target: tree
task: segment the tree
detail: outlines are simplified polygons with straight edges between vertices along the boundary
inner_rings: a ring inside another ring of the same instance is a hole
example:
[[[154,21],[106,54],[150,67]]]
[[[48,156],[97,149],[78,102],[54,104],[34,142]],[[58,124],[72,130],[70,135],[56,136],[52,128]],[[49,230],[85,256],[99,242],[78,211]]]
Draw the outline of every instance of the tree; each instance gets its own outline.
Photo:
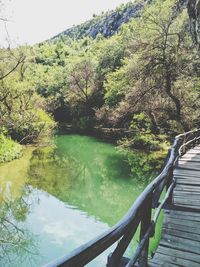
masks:
[[[65,89],[66,100],[73,106],[79,105],[83,105],[85,108],[85,115],[89,115],[91,111],[90,102],[93,95],[96,89],[95,82],[95,75],[96,63],[90,56],[86,55],[85,57],[75,58],[71,63],[68,68],[66,76],[66,91]]]
[[[186,9],[178,10],[174,0],[166,0],[164,1],[158,1],[151,5],[146,7],[141,17],[132,22],[130,28],[129,50],[131,55],[130,59],[126,60],[124,67],[126,69],[125,76],[127,81],[125,86],[124,98],[119,104],[113,113],[112,119],[116,124],[130,123],[132,115],[135,113],[145,112],[152,120],[154,124],[159,122],[165,128],[171,128],[174,130],[186,130],[190,127],[190,123],[188,119],[190,112],[193,108],[190,102],[198,99],[198,96],[193,89],[197,78],[194,69],[195,63],[197,56],[195,48],[193,47],[191,39],[187,30],[187,18]],[[117,85],[113,83],[113,79],[118,75],[116,73],[109,75],[106,87],[106,96],[111,97]],[[165,118],[165,122],[163,124],[163,118]],[[170,123],[165,123],[167,119]],[[118,83],[122,83],[121,79]]]
[[[11,136],[15,140],[21,143],[31,143],[36,141],[42,138],[42,136],[50,134],[51,131],[55,125],[51,118],[45,112],[46,107],[45,100],[40,96],[37,93],[32,82],[31,76],[29,76],[28,65],[26,65],[31,63],[27,61],[21,62],[15,70],[11,67],[13,63],[13,58],[19,58],[19,54],[22,52],[17,50],[11,50],[11,52],[7,53],[7,50],[1,50],[2,58],[6,59],[1,63],[1,67],[2,73],[4,72],[8,74],[4,78],[0,79],[0,98],[1,102],[0,107],[0,129],[4,127],[7,131],[7,134]],[[12,69],[9,74],[5,69]]]

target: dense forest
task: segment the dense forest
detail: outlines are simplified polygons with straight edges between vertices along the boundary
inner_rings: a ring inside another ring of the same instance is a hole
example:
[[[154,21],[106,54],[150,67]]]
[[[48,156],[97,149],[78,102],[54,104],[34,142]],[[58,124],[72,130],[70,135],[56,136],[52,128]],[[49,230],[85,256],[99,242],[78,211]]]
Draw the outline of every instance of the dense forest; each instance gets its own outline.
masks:
[[[165,149],[171,137],[180,132],[186,131],[199,125],[200,87],[199,51],[191,31],[191,22],[194,23],[194,18],[188,16],[186,1],[170,0],[141,1],[123,5],[114,12],[96,17],[93,21],[94,25],[100,20],[110,25],[117,25],[109,19],[121,19],[117,14],[121,14],[123,18],[122,24],[107,35],[95,28],[95,35],[88,34],[84,24],[76,28],[76,34],[69,35],[65,34],[59,35],[55,38],[33,46],[22,46],[14,49],[6,48],[0,48],[0,162],[8,161],[21,156],[22,152],[22,145],[33,144],[45,144],[53,132],[60,127],[65,130],[69,128],[75,132],[91,134],[96,129],[112,129],[113,134],[117,128],[122,134],[117,142],[119,146],[127,151],[134,149],[142,149],[150,151],[160,151]],[[134,18],[126,20],[124,17],[128,10],[136,5],[141,7]]]

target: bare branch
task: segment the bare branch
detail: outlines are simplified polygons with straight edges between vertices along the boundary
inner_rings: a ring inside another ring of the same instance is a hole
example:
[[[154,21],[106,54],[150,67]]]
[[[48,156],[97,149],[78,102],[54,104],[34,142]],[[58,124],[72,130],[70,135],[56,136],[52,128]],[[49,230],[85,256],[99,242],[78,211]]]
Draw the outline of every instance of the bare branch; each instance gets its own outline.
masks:
[[[12,69],[2,76],[0,76],[0,80],[2,80],[8,76],[14,71],[16,70],[19,65],[23,62],[24,62],[24,61],[26,57],[24,56],[22,56],[18,61],[14,67]]]

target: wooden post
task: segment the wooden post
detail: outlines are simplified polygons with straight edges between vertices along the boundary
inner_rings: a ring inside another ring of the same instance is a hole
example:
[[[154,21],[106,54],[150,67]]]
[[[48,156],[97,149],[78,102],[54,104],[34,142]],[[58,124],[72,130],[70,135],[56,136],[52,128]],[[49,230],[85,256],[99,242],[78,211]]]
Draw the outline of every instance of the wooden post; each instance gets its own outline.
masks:
[[[114,267],[121,266],[120,262],[123,257],[124,254],[134,235],[138,227],[140,220],[140,216],[138,215],[136,219],[129,227],[128,231],[127,232],[120,241],[117,246],[114,252],[110,255],[109,260],[109,264],[106,266],[110,267]]]
[[[151,224],[151,220],[152,206],[152,200],[153,196],[152,192],[148,198],[147,198],[144,209],[141,222],[140,237],[140,241],[142,240],[147,231]],[[148,239],[141,253],[140,257],[138,261],[139,265],[139,267],[147,267],[148,265],[148,257],[149,243],[149,239]]]
[[[171,170],[170,169],[170,174],[167,181],[166,186],[166,190],[168,190],[172,183],[173,179],[173,168],[174,170],[173,166]],[[170,205],[172,204],[173,200],[173,194],[171,193],[166,203]]]

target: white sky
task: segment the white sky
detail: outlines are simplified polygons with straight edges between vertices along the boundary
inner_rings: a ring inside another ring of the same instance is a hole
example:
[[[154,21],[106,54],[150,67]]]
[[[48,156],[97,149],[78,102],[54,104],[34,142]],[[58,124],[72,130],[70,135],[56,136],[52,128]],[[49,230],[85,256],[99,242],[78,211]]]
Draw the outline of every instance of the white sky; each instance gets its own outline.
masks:
[[[130,0],[0,0],[0,2],[4,4],[4,8],[0,7],[0,17],[5,16],[11,21],[6,23],[7,31],[14,45],[19,44],[33,44],[47,39],[65,30],[71,26],[79,24],[91,18],[93,14],[99,14],[103,11],[112,10],[122,3],[126,3]],[[0,46],[5,46],[7,36],[5,28],[5,22],[0,21]]]

